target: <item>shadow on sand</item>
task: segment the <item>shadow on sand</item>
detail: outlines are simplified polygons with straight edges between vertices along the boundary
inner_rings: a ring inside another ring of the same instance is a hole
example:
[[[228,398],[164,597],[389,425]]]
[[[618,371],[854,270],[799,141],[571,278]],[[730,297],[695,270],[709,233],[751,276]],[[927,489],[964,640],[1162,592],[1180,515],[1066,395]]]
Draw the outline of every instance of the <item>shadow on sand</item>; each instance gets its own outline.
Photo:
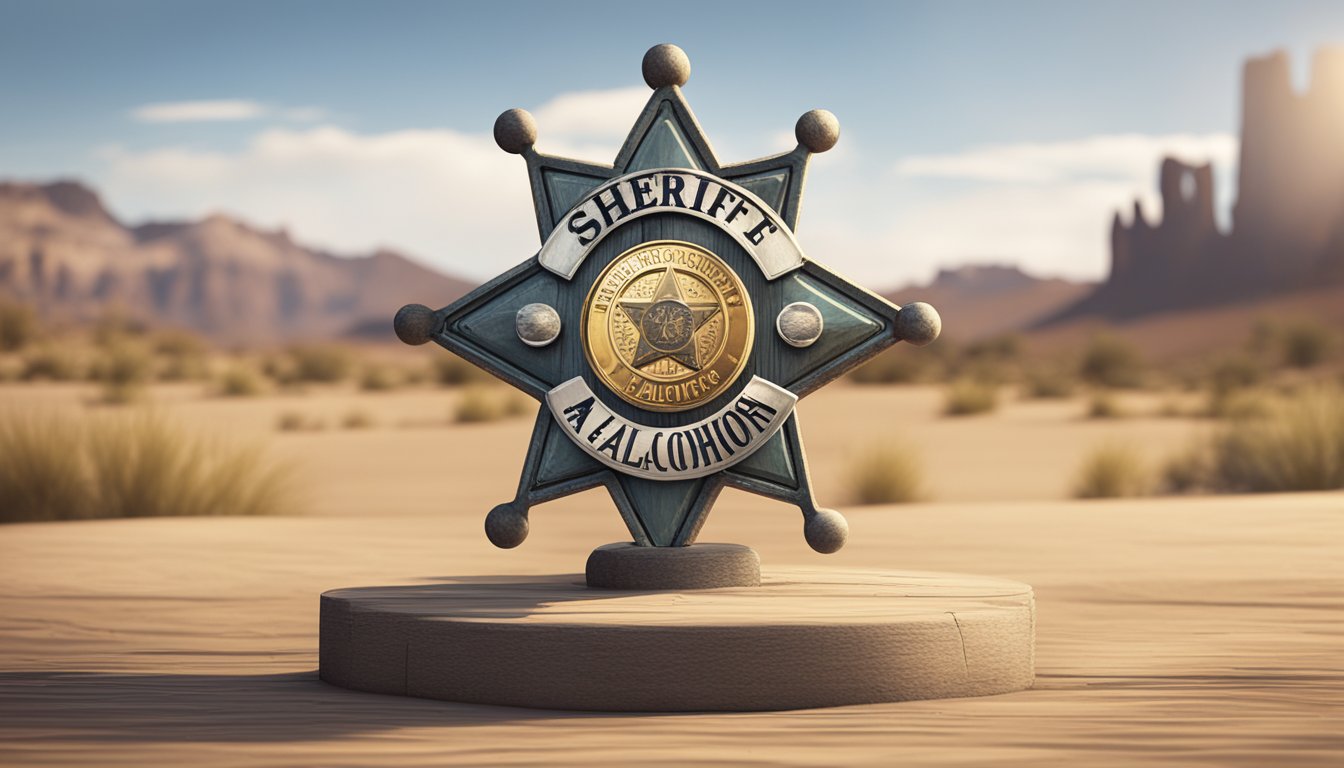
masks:
[[[605,717],[599,713],[575,713],[463,704],[349,691],[320,682],[315,671],[265,675],[214,675],[53,672],[0,672],[0,732],[45,732],[49,737],[70,741],[117,742],[171,741],[190,742],[264,742],[332,739],[385,729],[481,725],[539,719]]]
[[[394,728],[470,726],[543,719],[629,717],[642,715],[552,711],[468,704],[358,692],[325,684],[314,670],[294,673],[233,675],[59,671],[0,671],[0,732],[42,732],[57,739],[92,742],[269,742],[329,739]],[[630,592],[585,589],[582,574],[508,577],[432,577],[429,584],[387,587],[359,587],[337,591],[370,594],[381,593],[392,599],[419,601],[444,593],[453,593],[455,606],[464,615],[503,617],[527,615],[542,604],[630,596]],[[255,655],[250,652],[211,652],[211,661]]]

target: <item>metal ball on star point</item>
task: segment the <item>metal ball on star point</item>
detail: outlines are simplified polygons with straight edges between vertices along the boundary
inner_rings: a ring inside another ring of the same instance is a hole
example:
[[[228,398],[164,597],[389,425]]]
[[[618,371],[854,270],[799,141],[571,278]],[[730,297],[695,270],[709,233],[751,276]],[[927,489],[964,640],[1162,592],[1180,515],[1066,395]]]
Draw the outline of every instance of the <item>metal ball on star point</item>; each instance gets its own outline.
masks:
[[[521,154],[534,145],[537,138],[537,125],[532,115],[526,110],[515,108],[501,113],[495,122],[493,132],[496,143],[504,151],[514,154]]]
[[[681,48],[672,44],[659,44],[649,49],[643,58],[642,67],[643,76],[648,86],[655,89],[667,86],[683,86],[689,79],[691,68],[689,58]]]
[[[394,331],[401,341],[409,345],[419,345],[428,342],[437,324],[437,318],[435,312],[428,307],[418,304],[409,304],[402,307],[394,317]]]
[[[941,332],[941,318],[937,311],[929,304],[922,302],[913,302],[903,306],[897,316],[895,331],[898,339],[917,346],[923,346],[935,340]]]
[[[497,506],[488,513],[485,522],[485,531],[492,544],[499,548],[506,549],[517,547],[526,539],[531,527],[526,513],[519,511],[512,503],[505,503]]]
[[[795,135],[799,144],[814,153],[823,153],[834,147],[840,136],[840,125],[837,117],[828,110],[814,109],[801,116],[795,125]]]
[[[806,517],[804,531],[805,539],[811,548],[822,554],[834,553],[843,547],[846,542],[849,530],[848,522],[838,511],[822,508]]]

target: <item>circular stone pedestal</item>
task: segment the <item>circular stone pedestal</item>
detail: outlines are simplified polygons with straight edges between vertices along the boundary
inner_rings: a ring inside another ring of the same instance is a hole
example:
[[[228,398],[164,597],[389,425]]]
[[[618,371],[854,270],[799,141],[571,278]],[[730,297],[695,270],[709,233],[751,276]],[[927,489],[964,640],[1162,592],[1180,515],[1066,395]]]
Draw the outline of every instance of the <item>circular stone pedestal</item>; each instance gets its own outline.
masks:
[[[772,710],[995,694],[1029,688],[1034,678],[1034,603],[1028,585],[985,577],[905,571],[767,570],[759,586],[692,591],[616,591],[586,587],[582,576],[492,577],[420,585],[339,589],[321,595],[320,677],[329,683],[360,690],[472,703],[575,710],[630,711]]]
[[[596,548],[586,562],[586,584],[592,588],[630,590],[684,590],[758,586],[761,580],[759,555],[752,549],[744,545],[721,543],[694,544],[682,547],[660,547],[638,546],[632,543],[615,543]]]

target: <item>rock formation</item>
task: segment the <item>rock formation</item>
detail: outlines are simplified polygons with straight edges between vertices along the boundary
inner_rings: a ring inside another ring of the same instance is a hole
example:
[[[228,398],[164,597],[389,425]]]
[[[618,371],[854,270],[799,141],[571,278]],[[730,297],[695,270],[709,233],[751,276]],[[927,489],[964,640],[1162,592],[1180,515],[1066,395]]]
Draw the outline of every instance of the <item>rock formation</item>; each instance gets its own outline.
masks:
[[[94,321],[111,306],[146,322],[192,329],[224,342],[268,342],[300,337],[329,337],[377,326],[390,339],[392,314],[409,300],[440,307],[471,289],[471,283],[443,276],[390,251],[346,259],[294,243],[284,231],[264,231],[227,216],[215,215],[196,222],[151,223],[132,228],[120,224],[104,207],[94,191],[69,181],[46,184],[0,183],[0,295],[33,303],[50,322]]]
[[[1091,295],[1048,320],[1047,324],[1084,315],[1126,318],[1167,310],[1234,302],[1344,281],[1344,49],[1326,49],[1315,56],[1311,86],[1303,95],[1293,91],[1288,56],[1280,52],[1247,61],[1244,71],[1238,192],[1229,233],[1221,233],[1215,225],[1212,169],[1209,165],[1193,166],[1168,157],[1161,165],[1160,182],[1163,212],[1159,223],[1150,223],[1136,200],[1129,224],[1117,212],[1111,231],[1112,262],[1110,275]]]

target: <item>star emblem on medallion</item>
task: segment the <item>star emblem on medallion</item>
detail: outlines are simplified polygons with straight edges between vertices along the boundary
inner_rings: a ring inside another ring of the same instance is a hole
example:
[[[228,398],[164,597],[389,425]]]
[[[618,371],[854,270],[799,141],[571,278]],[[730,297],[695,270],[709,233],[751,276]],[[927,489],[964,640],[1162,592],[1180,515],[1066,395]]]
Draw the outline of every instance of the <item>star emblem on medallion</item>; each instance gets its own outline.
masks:
[[[674,268],[667,267],[650,299],[621,299],[619,306],[638,330],[639,338],[632,366],[641,367],[664,358],[670,358],[694,371],[700,369],[696,332],[721,310],[714,301],[688,302],[683,295]]]
[[[659,44],[645,54],[642,74],[653,92],[611,165],[544,155],[534,148],[539,130],[531,115],[517,108],[502,113],[493,128],[497,144],[526,161],[543,249],[524,262],[440,310],[407,304],[395,316],[395,333],[408,344],[435,342],[541,401],[516,494],[486,515],[486,534],[498,547],[515,547],[527,537],[530,507],[593,487],[606,487],[637,545],[682,546],[693,542],[723,487],[739,488],[796,505],[803,513],[805,539],[814,550],[831,553],[843,546],[849,528],[840,513],[816,505],[794,403],[900,340],[922,345],[936,339],[942,324],[933,308],[919,302],[898,308],[805,256],[795,236],[809,157],[832,148],[839,138],[839,122],[824,109],[806,112],[795,125],[796,149],[739,164],[720,164],[681,91],[690,74],[690,61],[677,46]],[[667,257],[638,249],[670,243],[718,256],[697,260],[715,286],[744,287],[729,304],[688,295],[669,260],[648,299],[605,294],[598,280],[623,259]],[[638,337],[631,362],[638,371],[669,359],[689,370],[671,384],[651,374],[618,393],[592,366],[582,319],[589,313],[623,313]],[[728,310],[736,312],[731,339],[743,359],[720,352],[708,362],[696,341]]]

